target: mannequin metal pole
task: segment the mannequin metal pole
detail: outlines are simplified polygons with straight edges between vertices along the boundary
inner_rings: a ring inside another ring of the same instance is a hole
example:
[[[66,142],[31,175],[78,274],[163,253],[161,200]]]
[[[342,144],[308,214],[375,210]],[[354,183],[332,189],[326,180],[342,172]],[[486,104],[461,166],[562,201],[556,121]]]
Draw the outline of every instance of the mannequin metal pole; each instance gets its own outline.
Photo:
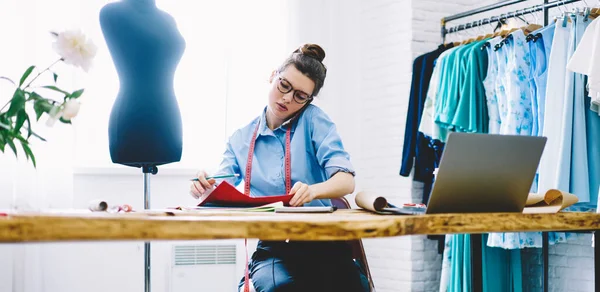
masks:
[[[156,174],[158,170],[156,166],[150,165],[152,166],[143,166],[144,180],[144,209],[150,209],[150,175]],[[145,292],[151,292],[151,263],[150,254],[151,256],[150,242],[145,242],[144,247],[144,264],[145,286]]]
[[[151,269],[150,254],[150,242],[144,242],[144,252],[145,258],[144,262],[145,276],[145,292],[150,292],[151,290],[150,273]],[[150,209],[150,173],[144,172],[144,209]]]

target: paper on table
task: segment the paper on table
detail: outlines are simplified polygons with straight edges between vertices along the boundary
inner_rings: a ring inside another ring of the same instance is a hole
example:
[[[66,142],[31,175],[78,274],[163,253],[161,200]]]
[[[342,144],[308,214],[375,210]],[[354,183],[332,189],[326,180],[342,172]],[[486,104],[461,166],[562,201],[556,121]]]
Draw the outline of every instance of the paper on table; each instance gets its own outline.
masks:
[[[207,211],[205,210],[212,211],[231,211],[254,212],[274,212],[276,208],[284,207],[284,203],[280,201],[264,205],[251,207],[222,207],[218,206],[210,207],[203,206],[185,207],[179,207],[183,210],[190,211]]]
[[[556,213],[578,202],[578,198],[572,194],[555,189],[549,189],[546,193],[542,194],[538,193],[530,193],[527,199],[526,206],[523,211],[523,213],[531,214],[532,213]]]
[[[202,206],[209,204],[225,207],[254,207],[277,202],[281,202],[285,205],[289,205],[289,202],[294,195],[264,196],[266,197],[249,197],[239,191],[233,186],[224,180],[211,192],[209,196],[203,199],[198,206]]]

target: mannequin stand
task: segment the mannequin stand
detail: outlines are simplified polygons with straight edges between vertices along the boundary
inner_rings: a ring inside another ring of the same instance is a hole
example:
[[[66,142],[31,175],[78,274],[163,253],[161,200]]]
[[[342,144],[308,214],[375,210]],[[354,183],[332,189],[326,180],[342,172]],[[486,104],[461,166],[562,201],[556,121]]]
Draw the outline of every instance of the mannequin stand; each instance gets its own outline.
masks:
[[[144,175],[144,209],[146,210],[150,209],[150,174],[155,175],[158,171],[157,166],[153,165],[148,166],[143,166],[142,168]],[[144,253],[145,287],[145,292],[151,292],[151,258],[150,260],[151,253],[150,242],[144,242]]]

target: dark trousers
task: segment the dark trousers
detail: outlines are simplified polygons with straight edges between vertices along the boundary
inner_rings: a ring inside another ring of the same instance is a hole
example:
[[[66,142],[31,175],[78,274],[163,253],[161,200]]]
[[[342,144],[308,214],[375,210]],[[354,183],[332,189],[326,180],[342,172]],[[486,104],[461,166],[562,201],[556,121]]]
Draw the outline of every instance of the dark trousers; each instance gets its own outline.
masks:
[[[256,252],[252,256],[249,266],[249,273],[256,292],[303,291],[326,291],[363,292],[370,291],[368,281],[363,270],[352,258],[350,246],[345,242],[285,242],[259,241]],[[239,284],[238,289],[244,285],[244,277]]]

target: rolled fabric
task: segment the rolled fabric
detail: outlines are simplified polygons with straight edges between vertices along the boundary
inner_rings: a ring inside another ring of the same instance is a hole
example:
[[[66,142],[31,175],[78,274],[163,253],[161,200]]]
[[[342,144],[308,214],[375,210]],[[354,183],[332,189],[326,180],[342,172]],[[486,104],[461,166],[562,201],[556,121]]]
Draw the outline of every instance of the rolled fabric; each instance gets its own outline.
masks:
[[[100,200],[91,200],[89,204],[88,209],[92,211],[97,212],[105,211],[108,209],[108,205],[107,202]]]
[[[355,201],[358,206],[364,209],[366,209],[374,212],[383,211],[388,205],[387,201],[384,197],[378,196],[373,195],[363,191],[358,193],[355,197]]]

